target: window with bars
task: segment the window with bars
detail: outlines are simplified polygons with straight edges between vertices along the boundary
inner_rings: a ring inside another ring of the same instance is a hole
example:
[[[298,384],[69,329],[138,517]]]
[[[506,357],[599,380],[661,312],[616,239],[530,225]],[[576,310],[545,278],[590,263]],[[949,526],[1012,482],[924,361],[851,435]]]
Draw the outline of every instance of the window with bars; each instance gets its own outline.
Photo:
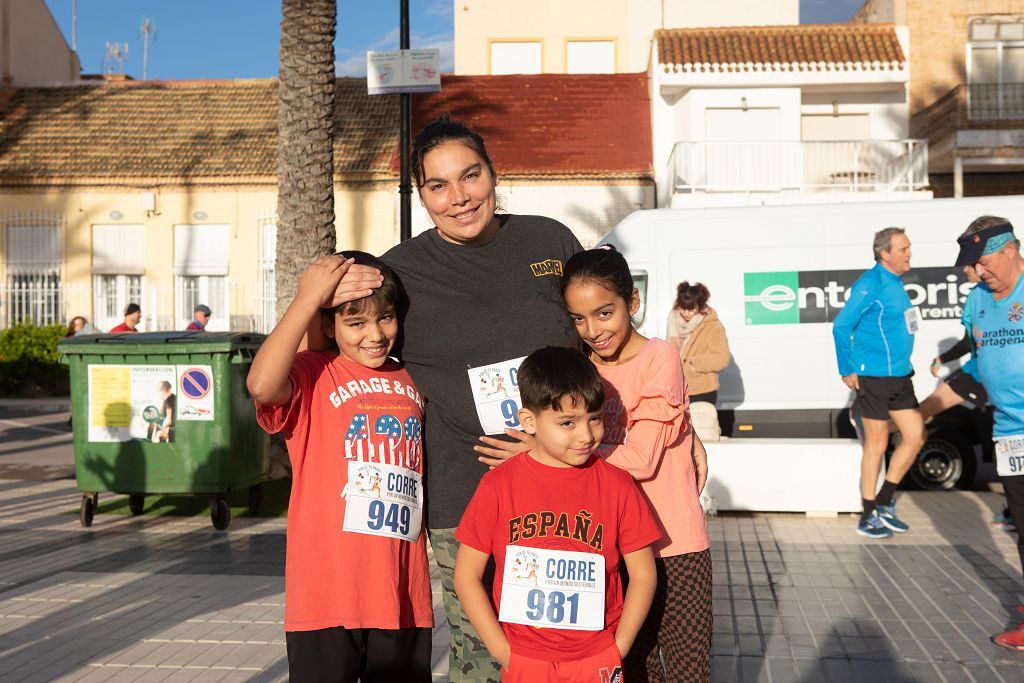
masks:
[[[206,329],[210,331],[226,330],[230,329],[229,304],[229,290],[226,276],[175,276],[175,315],[177,326],[183,330],[192,321],[195,307],[200,304],[207,305],[213,312]]]
[[[3,326],[25,322],[41,325],[55,324],[63,321],[61,228],[59,220],[52,220],[42,214],[28,212],[5,216],[5,294],[3,298],[4,309],[0,318]]]
[[[97,328],[103,332],[121,323],[125,308],[129,303],[136,303],[142,306],[143,312],[147,313],[146,302],[142,301],[143,275],[145,268],[145,230],[143,225],[114,224],[110,225],[93,225],[92,230],[93,314]],[[154,329],[144,322],[145,329]]]
[[[192,320],[195,306],[199,304],[207,305],[213,311],[207,330],[229,330],[231,323],[231,312],[228,281],[228,256],[230,252],[230,226],[222,224],[216,225],[174,225],[175,320],[176,326],[183,330]]]
[[[142,276],[121,274],[94,275],[94,314],[96,328],[103,332],[110,329],[123,321],[124,311],[128,303],[136,303],[142,305],[145,313],[145,308],[142,298]]]

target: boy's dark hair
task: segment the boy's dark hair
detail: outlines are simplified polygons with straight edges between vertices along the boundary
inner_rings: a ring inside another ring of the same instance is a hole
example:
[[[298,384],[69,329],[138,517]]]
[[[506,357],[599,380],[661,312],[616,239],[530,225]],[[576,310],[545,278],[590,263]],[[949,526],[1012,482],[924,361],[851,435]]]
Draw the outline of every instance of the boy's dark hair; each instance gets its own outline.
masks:
[[[383,277],[381,286],[373,290],[373,294],[335,307],[320,309],[324,315],[333,316],[337,314],[348,315],[357,315],[367,311],[379,311],[389,306],[397,307],[400,294],[400,286],[397,278],[393,271],[375,256],[365,252],[352,250],[339,252],[335,254],[346,259],[350,258],[354,259],[355,264],[370,266],[378,269]]]
[[[565,265],[561,284],[563,295],[569,285],[578,282],[594,282],[623,299],[629,306],[634,288],[632,276],[625,258],[611,245],[604,245],[598,248],[578,252],[569,259]]]
[[[417,187],[421,188],[425,183],[423,164],[424,156],[435,148],[448,142],[454,141],[462,144],[476,152],[485,162],[492,177],[496,179],[494,168],[486,150],[483,138],[461,122],[451,120],[447,114],[443,114],[427,125],[418,133],[413,141],[411,150],[410,165]]]
[[[578,349],[563,347],[546,347],[531,353],[518,368],[517,380],[523,407],[534,412],[540,412],[546,409],[561,410],[562,399],[567,396],[571,397],[574,406],[583,404],[588,412],[597,412],[604,404],[604,388],[600,377],[592,362]]]
[[[135,303],[129,303],[126,307],[124,313],[124,317],[141,311],[141,307]]]

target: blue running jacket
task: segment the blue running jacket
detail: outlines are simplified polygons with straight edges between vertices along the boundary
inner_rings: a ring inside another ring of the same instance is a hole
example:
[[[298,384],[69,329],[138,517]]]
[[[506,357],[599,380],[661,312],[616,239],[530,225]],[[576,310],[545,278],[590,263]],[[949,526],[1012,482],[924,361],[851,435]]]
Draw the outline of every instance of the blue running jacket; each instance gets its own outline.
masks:
[[[910,358],[914,340],[907,318],[908,313],[913,307],[900,278],[879,263],[865,273],[852,285],[849,299],[833,322],[833,333],[840,376],[856,373],[861,376],[878,377],[900,377],[909,375],[912,371]]]

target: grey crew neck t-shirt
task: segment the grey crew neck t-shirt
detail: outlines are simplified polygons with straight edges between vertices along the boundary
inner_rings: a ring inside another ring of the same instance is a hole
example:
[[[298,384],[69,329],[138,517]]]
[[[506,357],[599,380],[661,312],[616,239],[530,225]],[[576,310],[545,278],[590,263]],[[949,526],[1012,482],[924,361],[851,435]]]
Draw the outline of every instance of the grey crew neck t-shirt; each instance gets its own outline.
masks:
[[[408,306],[401,306],[402,338],[398,353],[422,395],[427,399],[424,432],[428,527],[438,529],[456,527],[487,466],[477,460],[479,454],[473,450],[483,432],[467,370],[522,357],[544,346],[577,346],[579,340],[566,311],[560,291],[562,270],[569,257],[583,249],[571,232],[558,221],[539,216],[501,215],[502,225],[490,242],[480,246],[455,245],[442,239],[434,228],[389,250],[381,259],[397,273],[408,298]]]

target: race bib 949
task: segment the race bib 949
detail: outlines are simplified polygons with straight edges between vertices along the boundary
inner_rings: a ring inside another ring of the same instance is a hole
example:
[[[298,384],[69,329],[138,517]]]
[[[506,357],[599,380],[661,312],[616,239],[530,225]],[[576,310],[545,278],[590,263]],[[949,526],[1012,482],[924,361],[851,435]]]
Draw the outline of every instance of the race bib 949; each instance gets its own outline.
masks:
[[[1024,435],[1018,435],[998,439],[995,444],[995,448],[997,471],[1000,476],[1019,476],[1024,475]]]
[[[605,571],[604,556],[600,554],[531,548],[509,545],[506,549],[499,616],[499,621],[540,627],[597,631],[604,629],[605,601]]]
[[[344,531],[394,538],[412,542],[418,539],[422,526],[422,509],[423,503],[422,476],[417,472],[400,466],[359,461],[348,462],[348,481],[343,494],[346,500],[343,527]]]

